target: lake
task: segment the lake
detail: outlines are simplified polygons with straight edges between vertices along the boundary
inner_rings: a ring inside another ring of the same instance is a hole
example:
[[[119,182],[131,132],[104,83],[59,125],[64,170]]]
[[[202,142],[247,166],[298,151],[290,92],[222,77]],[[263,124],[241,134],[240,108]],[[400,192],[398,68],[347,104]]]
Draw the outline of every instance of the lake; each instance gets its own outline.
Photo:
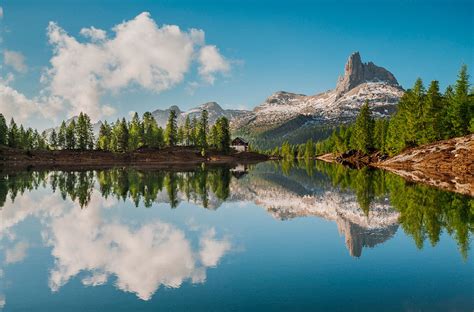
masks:
[[[474,227],[474,202],[473,198],[407,182],[400,177],[378,170],[352,170],[339,165],[310,161],[301,163],[269,162],[233,168],[203,166],[187,172],[125,169],[74,172],[56,171],[0,172],[1,241],[0,308],[4,311],[349,311],[472,311],[474,307],[474,263],[470,248]]]

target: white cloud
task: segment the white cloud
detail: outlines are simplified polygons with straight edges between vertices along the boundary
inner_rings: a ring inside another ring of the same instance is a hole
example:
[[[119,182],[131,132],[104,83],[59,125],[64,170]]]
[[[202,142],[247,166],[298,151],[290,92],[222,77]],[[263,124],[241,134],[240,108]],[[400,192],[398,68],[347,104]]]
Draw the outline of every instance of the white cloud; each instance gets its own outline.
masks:
[[[215,74],[220,72],[221,73],[227,73],[230,69],[230,65],[228,61],[220,54],[216,46],[210,45],[202,47],[199,53],[199,62],[200,64],[199,69],[199,73],[208,83],[213,84],[215,80]]]
[[[25,58],[21,52],[14,51],[8,50],[4,50],[3,55],[4,59],[4,63],[9,66],[10,66],[18,72],[23,73],[27,72],[28,68],[25,63]]]
[[[24,123],[32,116],[36,115],[39,111],[38,104],[34,101],[29,99],[24,95],[7,85],[0,83],[0,110],[8,121],[12,116],[16,122]]]
[[[105,40],[106,38],[106,31],[99,29],[98,29],[94,27],[89,27],[91,28],[83,28],[81,29],[80,34],[87,38],[89,38],[93,41],[98,41]]]
[[[27,250],[29,246],[28,242],[22,241],[14,245],[12,249],[7,249],[5,253],[5,263],[7,264],[16,263],[22,261],[26,256]]]
[[[0,19],[3,19],[4,13],[3,9],[4,8],[0,7]]]
[[[199,72],[206,81],[213,83],[215,73],[229,71],[229,65],[219,53],[216,46],[204,46],[204,31],[195,29],[184,31],[174,25],[158,26],[149,13],[145,12],[112,28],[114,35],[108,38],[105,31],[91,27],[82,29],[80,34],[91,39],[90,42],[81,43],[67,33],[56,23],[50,22],[47,31],[49,41],[53,48],[53,56],[50,61],[51,65],[43,77],[50,95],[60,97],[70,106],[66,108],[69,116],[77,115],[82,110],[96,119],[101,118],[108,109],[104,110],[100,102],[101,97],[106,91],[115,93],[134,85],[157,93],[171,88],[184,80],[185,74],[189,72],[191,63],[196,60],[200,63]]]

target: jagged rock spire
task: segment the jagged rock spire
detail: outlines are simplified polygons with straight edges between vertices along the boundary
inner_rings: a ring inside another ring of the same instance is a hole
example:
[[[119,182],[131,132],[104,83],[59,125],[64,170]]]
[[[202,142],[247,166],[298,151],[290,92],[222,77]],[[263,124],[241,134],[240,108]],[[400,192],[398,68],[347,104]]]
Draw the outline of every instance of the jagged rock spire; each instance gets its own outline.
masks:
[[[359,52],[353,52],[350,56],[345,66],[345,70],[344,75],[339,78],[336,89],[336,96],[338,98],[351,89],[362,83],[374,81],[385,82],[389,84],[398,86],[398,82],[392,73],[382,67],[376,66],[373,62],[366,63],[362,63]]]

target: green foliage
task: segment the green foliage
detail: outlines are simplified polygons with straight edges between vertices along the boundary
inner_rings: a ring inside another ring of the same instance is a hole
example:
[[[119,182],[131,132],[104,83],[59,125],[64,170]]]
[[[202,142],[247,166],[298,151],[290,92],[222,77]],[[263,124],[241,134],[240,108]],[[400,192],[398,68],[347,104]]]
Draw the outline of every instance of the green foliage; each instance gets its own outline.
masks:
[[[54,128],[51,132],[49,140],[50,146],[51,148],[56,149],[58,146],[58,137],[55,129]]]
[[[20,135],[19,130],[13,118],[12,118],[10,122],[10,124],[8,132],[8,146],[14,148],[19,148],[20,146]]]
[[[368,102],[364,102],[366,103],[362,106],[356,120],[354,129],[353,142],[355,149],[367,153],[373,148],[374,125],[374,121],[372,117]]]
[[[208,121],[208,114],[207,110],[203,110],[201,114],[201,117],[198,124],[196,134],[197,132],[196,139],[196,145],[200,147],[205,148],[207,147],[207,137],[209,128]]]
[[[144,127],[136,111],[133,116],[131,121],[128,126],[129,131],[128,144],[128,150],[132,151],[137,149],[144,145]]]
[[[128,151],[129,143],[129,131],[127,123],[124,117],[122,120],[115,123],[113,130],[113,134],[115,146],[115,151],[118,152],[124,152]]]
[[[8,141],[8,125],[7,125],[5,117],[0,112],[0,145],[7,145]]]
[[[175,146],[177,143],[177,116],[175,111],[171,109],[169,116],[165,131],[165,141],[168,146]]]
[[[76,136],[76,124],[74,120],[72,120],[66,128],[65,139],[65,143],[66,149],[75,149],[77,145]]]
[[[75,135],[74,135],[77,141],[76,143],[76,147],[81,150],[93,149],[94,145],[94,138],[91,121],[88,115],[81,112],[79,116],[75,125],[75,130],[74,128]],[[70,125],[71,127],[72,121]]]
[[[96,148],[100,150],[110,150],[111,148],[112,131],[112,127],[105,120],[105,122],[101,124],[99,131],[98,140],[97,138]]]

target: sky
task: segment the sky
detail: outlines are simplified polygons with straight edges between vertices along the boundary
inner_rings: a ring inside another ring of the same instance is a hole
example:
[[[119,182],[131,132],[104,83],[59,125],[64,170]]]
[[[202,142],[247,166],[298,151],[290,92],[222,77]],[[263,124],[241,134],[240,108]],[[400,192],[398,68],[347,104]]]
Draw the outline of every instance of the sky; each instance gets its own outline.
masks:
[[[176,105],[185,110],[213,100],[225,108],[252,109],[278,90],[307,94],[314,94],[334,88],[338,77],[343,74],[345,61],[352,52],[359,51],[364,62],[371,61],[390,70],[404,88],[409,88],[419,76],[426,82],[437,79],[443,89],[454,82],[461,65],[466,64],[472,73],[474,62],[474,1],[296,1],[216,1],[154,1],[126,0],[118,1],[0,0],[0,112],[28,126],[45,129],[85,110],[94,120],[105,119],[112,121],[135,111],[141,113]]]

